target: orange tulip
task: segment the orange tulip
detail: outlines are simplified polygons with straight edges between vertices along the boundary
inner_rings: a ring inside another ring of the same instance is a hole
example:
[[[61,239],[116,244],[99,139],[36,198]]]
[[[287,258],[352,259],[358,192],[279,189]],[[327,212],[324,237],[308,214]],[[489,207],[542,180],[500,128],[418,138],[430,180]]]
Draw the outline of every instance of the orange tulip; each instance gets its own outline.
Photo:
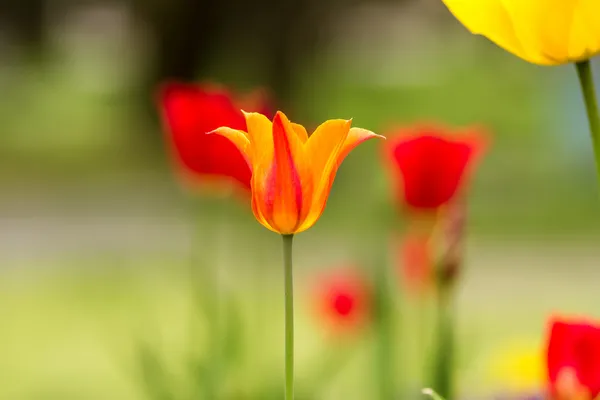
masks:
[[[257,220],[268,229],[284,235],[302,232],[315,224],[324,210],[328,196],[338,168],[349,152],[359,144],[373,137],[383,137],[363,129],[351,127],[351,120],[329,120],[320,125],[309,138],[306,129],[299,124],[291,123],[282,112],[277,112],[272,122],[260,113],[244,113],[247,127],[247,132],[226,127],[219,128],[212,132],[224,136],[236,145],[245,158],[252,170],[251,188],[252,192],[252,209]]]

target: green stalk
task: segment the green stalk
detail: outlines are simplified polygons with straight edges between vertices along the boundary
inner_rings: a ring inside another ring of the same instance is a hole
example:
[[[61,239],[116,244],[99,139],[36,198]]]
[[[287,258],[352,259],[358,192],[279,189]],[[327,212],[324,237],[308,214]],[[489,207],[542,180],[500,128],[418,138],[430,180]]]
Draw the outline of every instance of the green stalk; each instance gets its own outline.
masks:
[[[377,364],[375,369],[376,373],[376,382],[378,382],[379,396],[379,400],[390,400],[395,398],[394,371],[394,365],[393,361],[394,347],[393,343],[394,339],[391,304],[391,296],[388,284],[387,264],[382,262],[376,277],[376,284],[375,315],[377,327],[376,332],[377,336],[376,351]]]
[[[294,316],[293,293],[292,247],[293,243],[293,234],[282,235],[283,241],[284,280],[285,296],[285,400],[294,400]]]
[[[437,319],[436,324],[436,335],[437,339],[434,365],[432,386],[431,387],[447,400],[454,399],[453,386],[454,354],[454,335],[455,321],[451,296],[451,288],[441,285],[438,295]]]
[[[589,123],[596,164],[597,178],[600,183],[600,120],[598,112],[597,100],[596,98],[592,72],[591,68],[591,64],[589,60],[576,62],[576,67],[583,95],[585,103],[587,115]]]

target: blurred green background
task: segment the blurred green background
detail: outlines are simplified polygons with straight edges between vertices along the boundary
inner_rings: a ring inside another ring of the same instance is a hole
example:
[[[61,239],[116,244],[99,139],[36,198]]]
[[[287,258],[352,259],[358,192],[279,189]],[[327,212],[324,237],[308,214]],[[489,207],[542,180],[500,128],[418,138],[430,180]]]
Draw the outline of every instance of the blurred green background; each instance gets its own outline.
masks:
[[[174,180],[164,146],[153,95],[157,84],[167,78],[223,82],[243,92],[264,86],[292,119],[311,127],[328,118],[354,118],[354,125],[382,133],[417,122],[434,121],[453,127],[482,126],[493,135],[493,144],[470,189],[468,265],[459,291],[459,386],[464,393],[474,394],[536,386],[535,374],[517,373],[510,359],[533,353],[543,342],[549,313],[597,314],[600,213],[586,118],[573,67],[541,68],[524,63],[460,27],[439,1],[274,1],[105,1],[10,0],[0,20],[0,311],[0,399],[145,399],[135,360],[138,341],[148,341],[164,358],[176,391],[187,386],[182,372],[190,314],[189,263],[197,242],[214,244],[210,255],[230,289],[244,304],[247,348],[230,380],[248,392],[266,378],[277,382],[282,373],[282,299],[279,239],[256,223],[245,206],[198,200],[193,208]],[[389,181],[381,162],[381,145],[373,140],[354,151],[339,172],[325,213],[316,226],[296,239],[299,381],[308,375],[311,356],[329,345],[310,316],[310,285],[317,273],[345,264],[370,269],[368,261],[391,228],[401,232],[403,222],[393,202]],[[421,353],[416,346],[415,322],[421,310],[399,293],[398,379],[410,386],[419,384]],[[366,398],[369,389],[363,361],[369,359],[369,341],[363,338],[349,345],[357,354],[317,399]],[[193,241],[195,222],[200,221],[201,236]]]

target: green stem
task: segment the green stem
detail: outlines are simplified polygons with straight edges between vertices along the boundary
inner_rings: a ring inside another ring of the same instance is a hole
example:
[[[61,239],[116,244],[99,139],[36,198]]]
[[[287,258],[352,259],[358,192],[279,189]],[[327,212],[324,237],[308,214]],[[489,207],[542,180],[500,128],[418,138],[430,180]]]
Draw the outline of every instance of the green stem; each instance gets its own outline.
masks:
[[[282,235],[283,241],[284,280],[285,294],[285,400],[294,400],[294,316],[293,293],[292,249],[293,241],[293,234],[288,235]]]
[[[596,163],[597,177],[600,183],[600,121],[592,73],[590,60],[584,60],[586,61],[577,62],[576,67],[585,103],[587,115],[589,123],[592,141]]]
[[[426,357],[423,357],[424,354],[428,354],[429,350],[429,346],[428,346],[430,338],[429,334],[431,326],[430,325],[430,308],[426,297],[423,293],[419,293],[419,297],[416,306],[416,313],[418,314],[412,317],[415,322],[416,341],[415,345],[417,358],[423,362],[419,366],[421,373],[419,376],[420,384],[426,384],[428,379],[430,378],[429,373],[429,369],[430,365],[427,364]]]
[[[377,360],[376,377],[379,388],[379,398],[382,400],[390,400],[395,398],[394,372],[393,361],[394,347],[393,343],[394,335],[391,314],[391,297],[388,285],[387,272],[387,265],[383,262],[377,274],[376,281],[376,305],[377,337],[376,352]]]
[[[451,292],[451,288],[441,286],[438,295],[437,319],[436,334],[437,338],[436,351],[434,355],[435,359],[434,375],[432,388],[438,392],[441,396],[447,400],[452,400],[454,396],[452,384],[453,380],[454,354],[454,327],[455,321],[452,305]]]

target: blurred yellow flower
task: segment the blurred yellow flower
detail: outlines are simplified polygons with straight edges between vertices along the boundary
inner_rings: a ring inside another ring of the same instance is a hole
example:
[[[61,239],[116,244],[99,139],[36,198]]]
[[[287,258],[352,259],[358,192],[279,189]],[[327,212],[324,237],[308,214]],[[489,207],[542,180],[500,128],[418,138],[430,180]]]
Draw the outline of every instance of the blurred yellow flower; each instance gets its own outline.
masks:
[[[443,0],[454,16],[474,34],[481,34],[506,50],[531,63],[543,65],[555,65],[586,60],[600,52],[600,0]]]
[[[497,353],[492,355],[489,372],[491,381],[504,389],[511,391],[523,391],[543,389],[546,380],[545,365],[545,355],[540,345],[522,342],[518,343],[508,343],[498,348]]]

